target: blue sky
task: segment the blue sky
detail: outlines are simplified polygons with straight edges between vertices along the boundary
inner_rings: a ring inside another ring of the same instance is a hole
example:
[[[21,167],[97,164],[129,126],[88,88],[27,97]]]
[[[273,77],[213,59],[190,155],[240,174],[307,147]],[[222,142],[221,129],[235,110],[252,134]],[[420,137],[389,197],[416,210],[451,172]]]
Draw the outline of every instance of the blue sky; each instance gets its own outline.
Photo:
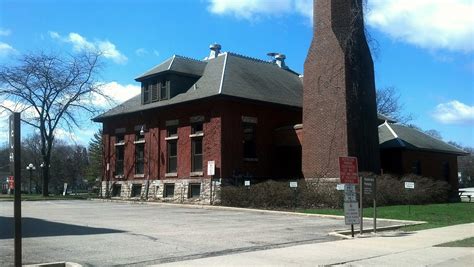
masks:
[[[72,52],[87,48],[97,48],[105,51],[106,66],[100,78],[106,86],[106,91],[118,101],[122,101],[138,93],[139,87],[134,78],[174,54],[201,59],[208,56],[210,43],[219,42],[224,51],[230,51],[262,59],[267,59],[266,52],[280,52],[286,54],[288,66],[302,74],[304,61],[312,36],[312,0],[163,0],[159,1],[143,0],[118,0],[114,1],[68,0],[57,1],[47,0],[0,0],[0,62],[4,63],[23,53],[41,50],[57,50]],[[445,140],[452,140],[465,145],[474,146],[474,18],[474,1],[458,0],[368,0],[367,25],[370,34],[378,43],[377,53],[374,57],[377,88],[392,86],[397,88],[406,112],[415,115],[413,123],[426,130],[437,129]],[[65,131],[58,132],[63,136],[71,135],[80,143],[87,143],[93,133],[101,125],[87,123],[70,135]]]

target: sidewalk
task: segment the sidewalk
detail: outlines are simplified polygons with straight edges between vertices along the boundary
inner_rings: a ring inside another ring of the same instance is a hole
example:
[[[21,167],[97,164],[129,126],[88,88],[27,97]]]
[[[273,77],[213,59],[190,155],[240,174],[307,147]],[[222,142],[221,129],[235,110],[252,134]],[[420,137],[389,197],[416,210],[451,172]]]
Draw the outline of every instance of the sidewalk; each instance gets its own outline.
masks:
[[[163,264],[159,266],[306,266],[329,265],[376,266],[473,266],[474,260],[474,248],[432,247],[438,244],[474,237],[474,223],[425,230],[416,232],[383,232],[375,236],[368,234],[357,238],[323,243],[311,244],[236,254]]]

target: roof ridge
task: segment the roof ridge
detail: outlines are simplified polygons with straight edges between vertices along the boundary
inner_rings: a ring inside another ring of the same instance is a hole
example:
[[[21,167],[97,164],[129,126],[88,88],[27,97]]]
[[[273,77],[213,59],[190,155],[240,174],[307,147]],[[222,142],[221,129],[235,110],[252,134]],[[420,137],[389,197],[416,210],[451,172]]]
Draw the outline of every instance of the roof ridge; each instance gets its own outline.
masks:
[[[206,63],[205,61],[189,57],[175,54],[174,53],[173,57],[178,57],[182,59],[193,61],[196,61],[202,63]]]
[[[275,66],[277,65],[269,61],[267,61],[253,57],[248,56],[232,52],[225,52],[225,53],[242,58],[250,60],[259,62],[264,63],[271,65],[275,65]]]
[[[456,149],[467,153],[467,152],[460,148],[450,144],[448,142],[438,138],[430,135],[423,131],[423,130],[409,127],[405,125],[399,124],[396,125],[401,126],[403,127],[412,129],[419,132],[420,133],[426,136],[436,140],[442,142],[447,145],[451,146],[451,147]]]

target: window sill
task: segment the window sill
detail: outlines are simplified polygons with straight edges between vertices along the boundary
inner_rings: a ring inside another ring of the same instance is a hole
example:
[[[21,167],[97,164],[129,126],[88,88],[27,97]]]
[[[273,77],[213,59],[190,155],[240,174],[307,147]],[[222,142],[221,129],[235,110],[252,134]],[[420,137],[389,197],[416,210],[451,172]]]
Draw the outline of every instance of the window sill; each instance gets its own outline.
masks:
[[[178,176],[177,173],[167,173],[166,172],[165,177],[177,177]]]
[[[192,177],[197,177],[201,176],[202,177],[203,176],[203,172],[202,171],[199,171],[195,172],[191,172],[190,175]]]
[[[119,142],[121,143],[116,143],[113,145],[118,146],[124,146],[125,144],[125,142]]]
[[[204,135],[205,134],[201,132],[201,133],[190,134],[189,136],[190,138],[197,137],[203,137]]]
[[[165,137],[166,142],[167,141],[172,140],[177,140],[178,138],[178,136],[171,136],[169,137]]]
[[[136,174],[135,173],[134,178],[143,178],[146,176],[143,174]]]
[[[119,179],[123,179],[124,177],[124,175],[115,175],[114,178]]]
[[[247,162],[258,162],[258,158],[244,158],[243,160]]]
[[[144,144],[145,142],[145,140],[137,140],[139,141],[134,141],[134,144]]]

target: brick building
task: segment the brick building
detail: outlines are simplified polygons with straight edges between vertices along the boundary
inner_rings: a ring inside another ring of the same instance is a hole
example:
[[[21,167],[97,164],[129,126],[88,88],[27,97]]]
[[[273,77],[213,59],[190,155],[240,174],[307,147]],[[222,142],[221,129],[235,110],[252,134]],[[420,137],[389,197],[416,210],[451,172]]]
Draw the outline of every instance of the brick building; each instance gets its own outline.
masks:
[[[104,161],[103,194],[119,197],[145,197],[165,201],[210,203],[222,184],[242,184],[244,179],[256,181],[269,179],[314,178],[338,179],[337,160],[339,156],[358,156],[359,170],[377,172],[381,170],[398,174],[414,173],[446,180],[457,190],[457,156],[465,152],[413,129],[395,123],[376,113],[373,64],[364,34],[361,0],[320,0],[315,3],[315,26],[314,37],[305,64],[305,75],[300,75],[285,65],[285,55],[276,53],[268,54],[275,57],[269,62],[228,52],[222,54],[220,45],[211,45],[210,55],[202,61],[175,55],[138,77],[136,81],[141,83],[141,94],[95,118],[94,121],[103,123]],[[214,177],[208,175],[207,164],[210,160],[216,164]]]

